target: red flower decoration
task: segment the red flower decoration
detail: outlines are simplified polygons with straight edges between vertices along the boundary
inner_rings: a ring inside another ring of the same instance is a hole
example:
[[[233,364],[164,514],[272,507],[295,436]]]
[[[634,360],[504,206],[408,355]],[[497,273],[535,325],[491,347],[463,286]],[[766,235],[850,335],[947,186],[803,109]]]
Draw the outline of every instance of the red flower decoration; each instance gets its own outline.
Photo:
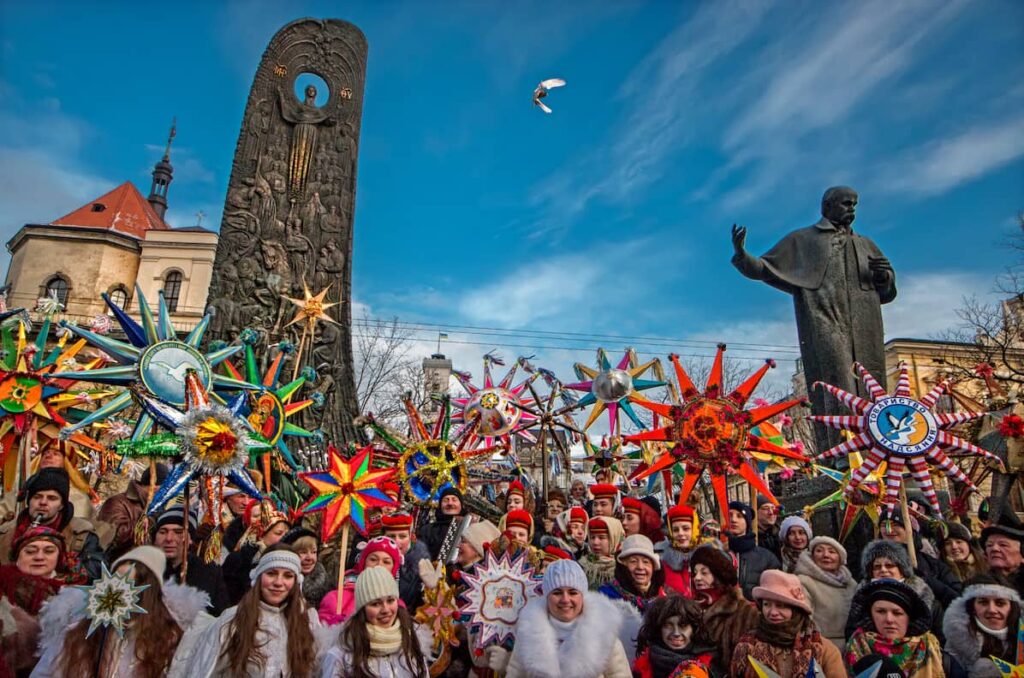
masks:
[[[1010,414],[1003,417],[999,425],[999,430],[1000,434],[1007,438],[1019,438],[1024,436],[1024,419],[1014,414]]]

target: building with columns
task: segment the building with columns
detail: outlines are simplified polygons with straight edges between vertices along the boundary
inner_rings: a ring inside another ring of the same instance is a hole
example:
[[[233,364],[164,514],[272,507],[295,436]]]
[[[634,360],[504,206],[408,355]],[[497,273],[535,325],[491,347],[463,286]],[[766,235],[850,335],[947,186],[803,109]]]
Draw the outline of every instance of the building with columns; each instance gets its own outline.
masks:
[[[6,245],[12,257],[6,277],[8,307],[32,310],[40,297],[55,296],[64,307],[63,319],[86,325],[98,315],[109,312],[101,297],[102,293],[137,317],[136,285],[154,308],[162,291],[177,331],[187,331],[202,319],[211,278],[218,234],[200,226],[173,228],[164,221],[173,174],[170,155],[175,129],[172,125],[164,155],[154,168],[149,196],[145,198],[129,180],[66,215],[49,222],[25,224]]]

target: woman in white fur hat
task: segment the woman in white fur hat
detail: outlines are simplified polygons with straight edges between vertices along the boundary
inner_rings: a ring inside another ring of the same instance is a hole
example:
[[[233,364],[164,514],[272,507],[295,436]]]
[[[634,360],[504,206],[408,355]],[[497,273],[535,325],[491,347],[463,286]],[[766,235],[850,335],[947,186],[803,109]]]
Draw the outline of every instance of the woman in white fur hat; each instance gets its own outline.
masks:
[[[546,567],[542,587],[543,596],[531,600],[521,612],[516,626],[515,645],[505,672],[505,678],[632,678],[630,662],[618,637],[618,632],[622,622],[620,613],[613,603],[600,594],[589,592],[587,578],[579,564],[570,560],[557,560]],[[501,672],[501,661],[494,661],[490,667]]]
[[[188,656],[179,651],[179,659],[185,666],[185,674],[190,678],[208,678],[215,675],[242,678],[260,676],[289,677],[311,675],[318,655],[314,630],[320,626],[316,610],[307,607],[301,588],[303,579],[299,555],[288,545],[275,545],[265,551],[250,573],[251,588],[245,593],[237,606],[228,609],[204,631],[193,652]]]
[[[131,615],[123,635],[97,630],[89,634],[90,620],[84,617],[86,594],[81,588],[65,587],[43,607],[40,618],[42,656],[31,675],[40,677],[57,675],[66,677],[117,676],[121,678],[151,678],[175,674],[171,664],[176,652],[192,646],[199,630],[212,620],[204,611],[209,604],[209,595],[192,587],[162,580],[166,560],[162,551],[152,546],[140,546],[123,555],[113,563],[112,572],[127,576],[137,586],[145,586],[137,603],[147,612]]]
[[[399,604],[399,592],[397,580],[389,570],[383,567],[370,567],[363,570],[356,579],[354,591],[355,602],[353,615],[347,620],[334,645],[325,653],[320,666],[320,678],[427,678],[429,669],[421,643],[425,640],[417,636],[417,627],[407,610]]]
[[[968,675],[972,678],[998,678],[1005,674],[991,661],[993,656],[1015,665],[1020,663],[1019,656],[1024,652],[1018,633],[1021,620],[1021,600],[1017,591],[1001,582],[991,575],[983,574],[967,581],[963,594],[952,603],[946,611],[943,622],[945,636],[944,659],[959,666],[947,666],[946,675]]]

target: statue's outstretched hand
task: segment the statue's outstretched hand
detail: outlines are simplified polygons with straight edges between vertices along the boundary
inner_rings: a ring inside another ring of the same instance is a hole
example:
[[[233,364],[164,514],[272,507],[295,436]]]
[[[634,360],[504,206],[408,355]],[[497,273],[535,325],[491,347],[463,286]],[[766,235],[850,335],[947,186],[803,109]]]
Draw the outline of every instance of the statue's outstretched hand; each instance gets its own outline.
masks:
[[[735,224],[733,224],[731,231],[731,237],[733,246],[736,254],[742,254],[745,250],[745,242],[747,231],[746,227]]]

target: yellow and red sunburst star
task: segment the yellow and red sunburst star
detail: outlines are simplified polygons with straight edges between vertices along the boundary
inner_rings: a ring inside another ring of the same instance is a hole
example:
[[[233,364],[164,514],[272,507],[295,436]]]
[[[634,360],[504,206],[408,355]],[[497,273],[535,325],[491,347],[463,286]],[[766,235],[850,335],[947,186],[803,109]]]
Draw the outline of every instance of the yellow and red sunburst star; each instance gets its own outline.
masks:
[[[322,524],[322,539],[326,542],[347,522],[363,536],[367,535],[366,510],[372,508],[391,506],[397,503],[382,490],[382,484],[394,476],[396,469],[372,469],[373,446],[362,447],[351,459],[345,459],[333,446],[329,448],[329,468],[322,471],[303,472],[297,475],[316,493],[298,509],[300,513],[324,512]]]
[[[927,462],[935,463],[947,476],[974,488],[973,481],[946,455],[955,451],[965,455],[981,455],[998,463],[998,459],[989,452],[945,430],[984,416],[984,412],[934,413],[935,404],[948,388],[946,381],[940,381],[921,400],[913,399],[907,365],[901,361],[895,392],[890,395],[860,363],[855,363],[854,368],[861,378],[870,398],[866,399],[832,385],[818,382],[813,386],[824,388],[851,411],[854,415],[817,415],[808,418],[833,428],[851,431],[854,437],[819,454],[818,459],[828,459],[856,452],[867,452],[863,464],[852,473],[846,487],[847,496],[856,491],[869,475],[886,462],[885,479],[886,491],[882,504],[888,508],[896,505],[904,471],[908,469],[936,515],[941,513]]]
[[[672,447],[635,479],[641,479],[680,464],[685,471],[679,502],[684,504],[704,472],[708,473],[718,502],[723,526],[728,524],[727,475],[737,474],[773,503],[779,503],[752,464],[751,452],[761,452],[807,462],[806,457],[752,433],[751,428],[801,403],[799,398],[748,410],[744,407],[766,372],[776,364],[770,360],[731,392],[723,396],[723,354],[726,346],[720,343],[703,393],[697,389],[675,354],[669,356],[676,373],[681,401],[679,405],[650,402],[635,393],[630,398],[633,402],[672,422],[664,427],[624,437],[625,442],[663,441],[673,443]]]
[[[633,393],[667,385],[663,379],[655,380],[639,378],[646,372],[653,369],[657,377],[660,370],[660,361],[656,359],[640,364],[634,349],[627,349],[617,364],[613,367],[602,347],[597,353],[598,365],[596,370],[577,362],[574,368],[581,381],[571,384],[566,384],[564,388],[587,393],[576,403],[579,408],[594,405],[582,429],[587,430],[604,411],[608,411],[609,433],[614,436],[620,433],[619,413],[623,413],[640,429],[644,429],[644,424],[635,413],[629,399]]]
[[[519,427],[520,423],[535,420],[537,416],[523,408],[535,405],[534,399],[524,396],[528,383],[538,376],[532,375],[516,386],[511,385],[520,364],[514,364],[497,385],[493,381],[490,368],[492,364],[502,366],[504,362],[489,354],[484,356],[484,379],[482,387],[474,386],[468,373],[452,372],[456,378],[468,393],[468,397],[451,399],[458,411],[452,416],[452,421],[461,424],[454,437],[459,440],[468,438],[465,448],[492,447],[496,441],[509,448],[513,434],[531,443],[536,443],[536,437],[528,430]]]

